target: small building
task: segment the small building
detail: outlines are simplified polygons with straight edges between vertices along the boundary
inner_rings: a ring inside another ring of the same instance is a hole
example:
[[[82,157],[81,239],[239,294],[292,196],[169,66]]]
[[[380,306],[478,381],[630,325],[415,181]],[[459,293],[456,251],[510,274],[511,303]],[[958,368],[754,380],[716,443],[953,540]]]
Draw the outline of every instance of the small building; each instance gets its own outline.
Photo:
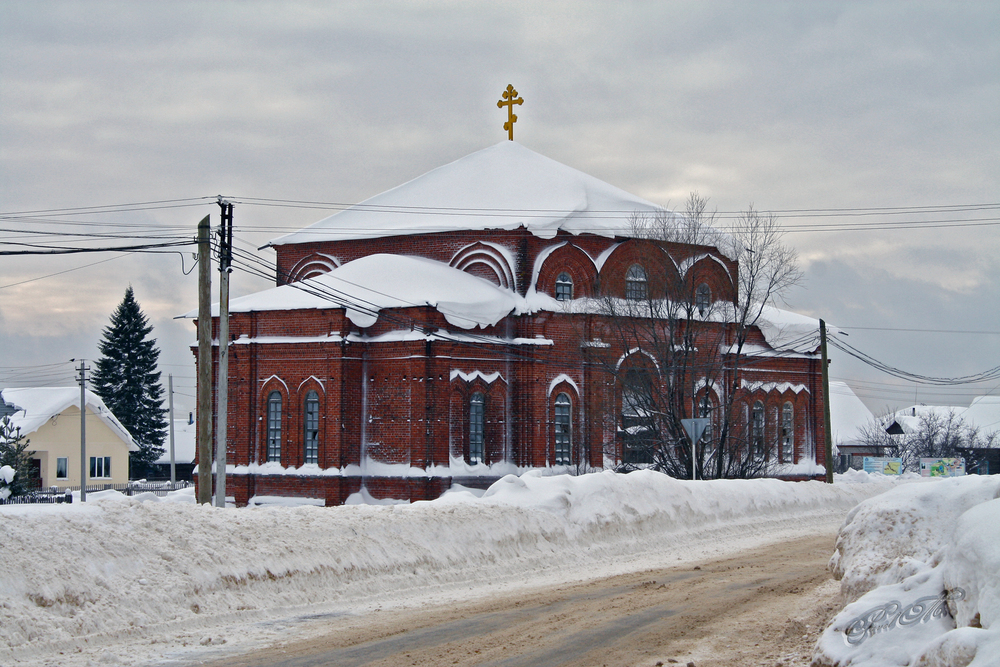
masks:
[[[174,429],[174,456],[175,480],[180,481],[193,481],[193,471],[195,463],[197,430],[193,412],[187,418],[173,419]],[[167,440],[163,443],[164,453],[150,468],[149,481],[171,480],[170,469],[171,460],[169,434]]]
[[[34,467],[33,475],[39,479],[39,488],[80,486],[80,458],[81,446],[80,389],[73,387],[43,387],[39,388],[11,388],[0,390],[0,414],[8,417],[13,425],[28,439]],[[102,484],[127,484],[129,477],[129,452],[140,450],[128,432],[94,392],[86,390],[86,427],[87,485]]]
[[[874,415],[845,382],[831,380],[829,384],[830,390],[830,403],[832,442],[839,455],[839,465],[836,469],[843,473],[847,468],[862,469],[864,456],[874,457],[883,456],[883,447],[866,444],[863,435],[863,430],[866,426],[874,424]]]

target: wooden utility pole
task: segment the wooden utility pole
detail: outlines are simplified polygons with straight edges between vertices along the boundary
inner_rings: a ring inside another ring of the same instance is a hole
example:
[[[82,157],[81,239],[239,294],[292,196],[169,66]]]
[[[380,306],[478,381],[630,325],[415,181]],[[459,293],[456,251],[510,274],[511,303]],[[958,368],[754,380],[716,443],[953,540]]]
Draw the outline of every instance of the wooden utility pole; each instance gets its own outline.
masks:
[[[198,224],[199,297],[198,324],[198,365],[197,388],[198,429],[197,438],[198,462],[198,488],[197,499],[199,504],[210,504],[212,499],[212,476],[211,472],[212,452],[212,359],[211,333],[212,325],[210,295],[211,277],[211,234],[209,216],[205,216]]]
[[[229,309],[229,278],[232,260],[232,240],[233,204],[223,201],[220,197],[218,202],[222,210],[221,216],[219,256],[220,284],[219,338],[218,405],[216,448],[216,482],[215,505],[219,507],[225,507],[226,491],[228,392]]]
[[[823,399],[826,479],[826,483],[833,484],[833,479],[832,429],[831,424],[830,397],[827,348],[827,339],[825,320],[819,319],[820,331],[822,375]]]

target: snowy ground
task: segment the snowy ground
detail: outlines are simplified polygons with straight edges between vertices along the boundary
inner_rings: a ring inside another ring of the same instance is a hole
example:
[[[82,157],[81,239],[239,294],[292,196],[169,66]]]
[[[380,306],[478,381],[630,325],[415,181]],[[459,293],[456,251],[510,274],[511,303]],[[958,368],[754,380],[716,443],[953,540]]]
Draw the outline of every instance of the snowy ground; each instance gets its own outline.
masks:
[[[418,600],[469,599],[544,583],[579,580],[727,553],[789,537],[821,525],[837,524],[856,503],[893,487],[893,482],[861,476],[832,485],[765,480],[698,482],[679,481],[654,473],[504,477],[480,498],[468,491],[453,492],[436,501],[392,506],[217,508],[194,505],[191,494],[168,498],[89,494],[87,504],[0,507],[0,663],[7,665],[184,664],[232,649],[246,650],[294,630],[296,624],[319,615],[361,613],[377,607],[404,606]],[[988,576],[977,587],[965,580],[978,572],[974,562],[952,559],[971,600],[975,594],[983,628],[996,624],[996,591],[990,592]],[[865,560],[844,536],[839,553],[841,564]],[[902,486],[947,489],[948,481]],[[859,510],[850,525],[871,526]],[[982,482],[980,498],[989,495],[988,483]],[[947,521],[940,538],[948,545]],[[871,550],[867,562],[883,557]]]
[[[849,604],[825,631],[817,646],[813,664],[822,666],[883,667],[912,665],[916,667],[1000,667],[1000,476],[970,476],[901,486],[859,505],[847,516],[829,567],[841,582],[841,593]]]

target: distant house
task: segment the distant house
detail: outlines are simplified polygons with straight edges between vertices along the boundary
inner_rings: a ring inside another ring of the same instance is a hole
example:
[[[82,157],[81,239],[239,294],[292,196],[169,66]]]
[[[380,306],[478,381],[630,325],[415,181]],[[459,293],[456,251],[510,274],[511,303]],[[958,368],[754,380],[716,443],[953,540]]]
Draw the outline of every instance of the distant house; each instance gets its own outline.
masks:
[[[959,418],[965,426],[976,429],[982,442],[991,443],[989,447],[968,447],[958,448],[965,459],[967,471],[982,474],[997,474],[1000,470],[1000,396],[985,395],[974,398],[968,408],[954,406],[914,405],[898,411],[892,415],[886,430],[891,434],[912,434],[920,431],[923,419],[934,416],[946,421]]]
[[[11,388],[0,390],[0,415],[6,415],[30,442],[28,449],[33,452],[34,471],[40,481],[40,487],[80,487],[81,448],[80,389],[72,387],[50,387],[46,388]],[[86,394],[86,432],[87,484],[125,484],[129,477],[129,451],[139,451],[131,436],[96,394],[88,390]]]
[[[186,418],[174,420],[174,452],[175,480],[180,481],[193,481],[193,471],[195,463],[197,427],[192,413]],[[163,444],[164,452],[151,468],[149,480],[169,480],[171,459],[169,435]]]
[[[882,447],[866,445],[863,440],[863,428],[874,421],[874,415],[864,404],[847,384],[841,381],[829,381],[832,441],[839,454],[839,465],[837,469],[842,472],[849,468],[862,469],[864,456],[883,456]]]

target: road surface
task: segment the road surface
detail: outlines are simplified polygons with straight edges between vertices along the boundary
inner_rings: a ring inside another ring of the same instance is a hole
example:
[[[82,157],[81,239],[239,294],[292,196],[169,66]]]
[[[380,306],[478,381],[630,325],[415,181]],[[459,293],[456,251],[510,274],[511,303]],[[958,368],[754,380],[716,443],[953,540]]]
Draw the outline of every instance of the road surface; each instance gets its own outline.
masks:
[[[311,621],[308,631],[296,633],[294,640],[242,656],[202,663],[214,667],[357,667],[447,666],[468,667],[647,666],[745,667],[808,665],[816,638],[836,610],[839,587],[825,569],[836,539],[834,531],[750,549],[740,554],[692,565],[664,568],[539,589],[473,602],[339,616]]]

